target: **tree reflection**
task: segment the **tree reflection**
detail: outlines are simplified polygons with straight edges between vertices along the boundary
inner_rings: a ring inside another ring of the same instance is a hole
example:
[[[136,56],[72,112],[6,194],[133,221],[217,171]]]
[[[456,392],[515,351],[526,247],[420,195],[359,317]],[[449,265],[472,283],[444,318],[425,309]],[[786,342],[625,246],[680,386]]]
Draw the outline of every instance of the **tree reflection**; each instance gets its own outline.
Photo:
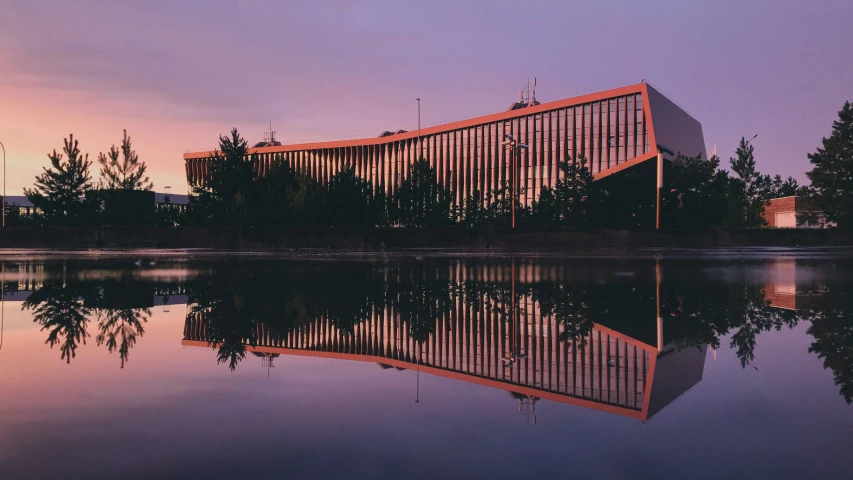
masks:
[[[797,326],[799,319],[796,311],[773,308],[765,297],[764,286],[739,279],[733,283],[676,277],[673,281],[664,283],[661,303],[668,340],[679,348],[709,346],[719,348],[721,337],[730,336],[730,345],[744,368],[754,361],[758,335],[764,332]]]
[[[110,353],[118,351],[122,369],[129,356],[130,350],[144,333],[143,325],[151,315],[150,309],[139,305],[150,304],[153,299],[151,287],[146,283],[123,277],[98,280],[78,277],[77,272],[65,266],[52,266],[45,269],[46,280],[26,298],[21,309],[33,311],[33,321],[49,333],[45,343],[52,348],[58,344],[62,359],[69,363],[76,357],[79,346],[85,344],[90,334],[88,329],[91,319],[97,317],[96,346],[105,345]]]
[[[420,346],[433,341],[454,341],[436,337],[436,325],[468,333],[495,332],[512,336],[510,343],[526,344],[531,327],[518,328],[550,318],[556,323],[559,348],[584,348],[594,328],[606,328],[651,346],[685,348],[719,347],[724,337],[744,368],[754,363],[760,335],[765,332],[794,328],[801,320],[810,322],[808,333],[816,339],[809,350],[823,359],[826,368],[831,369],[846,401],[853,399],[853,327],[848,316],[853,304],[846,279],[814,293],[809,307],[798,311],[773,307],[768,301],[763,282],[743,272],[768,268],[760,262],[734,269],[719,278],[700,275],[688,264],[663,262],[659,296],[652,265],[640,262],[631,275],[617,277],[615,268],[600,263],[572,271],[571,275],[529,275],[513,282],[509,262],[428,260],[393,262],[346,262],[332,266],[294,262],[283,268],[245,268],[239,265],[213,269],[188,283],[190,302],[187,321],[202,321],[204,333],[201,337],[217,350],[217,361],[234,370],[251,347],[291,345],[287,339],[310,334],[313,343],[295,348],[330,350],[353,343],[368,340],[377,318],[397,324],[388,332],[406,332],[390,341],[411,341]],[[662,333],[656,329],[656,316],[662,317]],[[358,330],[363,323],[370,322],[369,330]]]
[[[147,308],[126,308],[122,309],[98,309],[98,334],[96,338],[97,345],[106,345],[110,353],[118,351],[121,363],[121,368],[123,368],[129,356],[130,349],[135,345],[137,338],[144,335],[143,324],[147,322],[151,315],[151,310]]]
[[[824,287],[809,292],[813,297],[803,312],[804,319],[811,322],[807,332],[814,337],[814,341],[809,348],[809,352],[817,355],[823,362],[824,367],[832,371],[835,383],[848,404],[853,403],[853,291],[850,286],[851,277],[832,278]]]
[[[33,321],[49,332],[45,343],[52,348],[58,344],[61,354],[61,358],[68,363],[75,357],[79,345],[85,343],[88,336],[87,327],[92,309],[86,305],[86,299],[94,296],[95,290],[90,286],[74,280],[52,279],[44,282],[41,288],[32,293],[23,303],[22,309],[33,311]]]

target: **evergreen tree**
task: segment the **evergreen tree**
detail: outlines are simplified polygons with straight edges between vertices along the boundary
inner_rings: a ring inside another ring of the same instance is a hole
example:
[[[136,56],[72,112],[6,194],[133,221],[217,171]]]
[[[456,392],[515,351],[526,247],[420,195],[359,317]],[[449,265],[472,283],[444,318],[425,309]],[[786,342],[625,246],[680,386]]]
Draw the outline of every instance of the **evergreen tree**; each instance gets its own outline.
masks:
[[[293,209],[288,196],[288,192],[298,187],[299,181],[298,175],[281,155],[276,155],[265,175],[257,180],[257,188],[259,192],[259,205],[257,213],[257,220],[264,226],[280,227],[293,224]]]
[[[451,225],[454,221],[454,213],[451,205],[453,196],[438,182],[436,172],[425,159],[421,158],[411,166],[410,175],[402,183],[394,195],[394,203],[396,207],[395,218],[398,223],[405,227],[441,227]]]
[[[295,185],[287,189],[287,198],[290,207],[289,226],[310,227],[321,225],[328,225],[326,206],[326,191],[316,180],[305,174],[297,174]]]
[[[594,181],[594,176],[586,164],[586,159],[580,155],[575,161],[559,162],[559,168],[562,174],[555,186],[554,190],[555,202],[560,222],[563,226],[574,228],[590,226],[594,220],[598,219],[601,213],[601,207],[604,193]]]
[[[542,186],[539,197],[534,203],[532,207],[532,218],[535,225],[548,228],[557,227],[561,227],[562,221],[559,207],[555,193],[553,189],[547,186]]]
[[[770,184],[770,194],[768,199],[778,198],[798,195],[798,194],[802,193],[802,190],[797,181],[797,180],[789,176],[784,181],[778,173],[773,179],[768,178],[764,181]]]
[[[34,188],[23,191],[34,207],[40,210],[46,222],[50,224],[80,224],[92,220],[98,205],[93,196],[87,196],[92,190],[89,168],[92,162],[88,161],[88,154],[81,154],[78,141],[71,134],[64,141],[63,151],[66,158],[55,150],[47,156],[52,164],[50,168],[43,167],[43,173],[36,177]]]
[[[811,181],[812,197],[817,207],[825,214],[828,221],[835,222],[838,227],[844,229],[853,228],[853,105],[848,100],[838,114],[838,120],[834,121],[831,136],[822,139],[823,146],[814,153],[807,156],[814,167],[807,175]]]
[[[697,229],[724,226],[728,207],[727,190],[730,179],[727,172],[718,168],[720,163],[719,158],[714,156],[708,160],[703,160],[700,154],[695,157],[678,155],[672,163],[666,166],[668,170],[664,175],[665,183],[662,201],[662,224],[667,228],[684,228]]]
[[[357,176],[353,168],[345,166],[331,178],[327,187],[327,193],[325,205],[327,221],[333,227],[358,227],[375,226],[381,223],[381,211],[384,210],[384,205],[378,204],[374,196],[372,184]]]
[[[130,138],[124,130],[122,143],[120,149],[113,145],[107,154],[100,153],[98,159],[100,166],[101,184],[102,188],[113,190],[151,190],[153,185],[145,174],[147,169],[145,162],[140,162],[137,153],[132,149]]]
[[[254,184],[256,176],[253,166],[255,159],[247,159],[248,149],[247,143],[234,127],[230,136],[219,136],[220,146],[209,159],[209,170],[205,179],[200,183],[191,184],[193,195],[190,200],[195,222],[206,225],[233,226],[242,226],[249,223],[255,198],[258,194]]]
[[[730,194],[734,195],[738,202],[733,206],[740,211],[743,219],[742,227],[751,228],[760,227],[767,224],[762,215],[768,194],[769,184],[769,177],[762,176],[757,170],[754,155],[754,148],[743,136],[736,151],[737,157],[730,158],[731,169],[737,177],[731,186]]]
[[[147,308],[111,308],[99,310],[98,315],[98,333],[96,337],[96,345],[105,345],[110,353],[118,351],[122,369],[129,357],[129,350],[135,345],[137,338],[144,334],[143,324],[147,322],[151,315],[151,310]]]

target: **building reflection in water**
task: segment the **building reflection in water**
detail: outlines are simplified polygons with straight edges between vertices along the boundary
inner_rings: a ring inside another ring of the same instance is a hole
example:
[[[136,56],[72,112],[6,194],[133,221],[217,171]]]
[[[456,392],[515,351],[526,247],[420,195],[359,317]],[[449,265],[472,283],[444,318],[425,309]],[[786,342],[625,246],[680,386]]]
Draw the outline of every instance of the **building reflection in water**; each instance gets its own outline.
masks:
[[[151,312],[172,305],[187,305],[183,344],[216,349],[217,360],[233,370],[246,355],[257,355],[269,374],[280,356],[293,355],[371,362],[390,369],[417,371],[414,399],[419,399],[420,372],[505,390],[532,423],[537,403],[541,399],[586,407],[642,420],[649,419],[701,380],[708,346],[715,353],[724,337],[744,368],[752,364],[759,334],[807,323],[812,342],[807,350],[822,360],[848,404],[853,401],[853,288],[853,266],[849,260],[761,260],[723,264],[685,260],[677,261],[585,259],[524,261],[429,259],[421,261],[377,259],[357,261],[198,262],[147,272],[113,261],[91,267],[64,262],[3,262],[2,310],[13,302],[30,313],[62,360],[70,363],[85,342],[117,354],[123,368],[132,348],[143,339]]]
[[[639,335],[632,336],[586,318],[589,309],[598,307],[575,292],[561,292],[569,304],[556,302],[534,286],[545,284],[560,291],[565,287],[557,280],[565,274],[560,267],[528,264],[517,266],[513,263],[468,268],[463,264],[450,264],[437,281],[446,283],[450,288],[425,288],[416,284],[430,282],[436,273],[418,269],[399,271],[394,281],[416,291],[444,291],[446,299],[420,297],[412,299],[422,308],[399,302],[401,294],[394,294],[387,307],[371,311],[347,333],[322,314],[283,333],[256,322],[240,341],[247,352],[263,356],[269,366],[274,355],[294,355],[376,363],[387,369],[412,370],[507,391],[530,420],[535,422],[535,402],[545,399],[644,420],[651,417],[701,380],[705,361],[705,348],[678,348],[664,343],[657,298],[648,299],[646,313],[639,307],[628,320]],[[182,345],[221,348],[220,333],[211,333],[210,308],[192,310],[187,319]],[[422,313],[434,313],[425,335],[412,331],[412,325],[422,326],[425,318],[411,318]],[[654,280],[656,289],[660,282],[659,266]]]

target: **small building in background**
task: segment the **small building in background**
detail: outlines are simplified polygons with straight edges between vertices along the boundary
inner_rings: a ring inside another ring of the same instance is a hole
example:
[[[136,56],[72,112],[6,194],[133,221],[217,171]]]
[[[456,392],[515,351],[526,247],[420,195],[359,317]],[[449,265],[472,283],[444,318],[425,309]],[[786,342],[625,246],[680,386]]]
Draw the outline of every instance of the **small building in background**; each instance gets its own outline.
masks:
[[[155,202],[155,210],[158,211],[170,210],[177,213],[184,213],[186,210],[189,202],[188,195],[171,194],[170,192],[160,193],[155,192],[154,196]]]
[[[827,228],[833,226],[826,222],[825,215],[815,207],[813,203],[807,198],[795,196],[789,196],[772,199],[767,204],[764,209],[763,216],[770,228]]]
[[[28,217],[36,213],[36,209],[26,196],[7,196],[6,201],[7,213],[9,209],[17,209],[19,215]]]
[[[129,218],[137,222],[150,216],[149,207],[153,198],[153,212],[162,212],[167,211],[180,214],[186,212],[189,201],[188,195],[174,194],[167,192],[162,193],[146,191],[134,191],[130,193],[105,190],[98,191],[101,196],[104,221],[111,223],[111,217]],[[41,213],[29,200],[26,196],[10,196],[6,197],[7,212],[13,209],[17,210],[17,214],[21,217],[30,217]],[[126,197],[132,197],[133,201],[128,203]]]

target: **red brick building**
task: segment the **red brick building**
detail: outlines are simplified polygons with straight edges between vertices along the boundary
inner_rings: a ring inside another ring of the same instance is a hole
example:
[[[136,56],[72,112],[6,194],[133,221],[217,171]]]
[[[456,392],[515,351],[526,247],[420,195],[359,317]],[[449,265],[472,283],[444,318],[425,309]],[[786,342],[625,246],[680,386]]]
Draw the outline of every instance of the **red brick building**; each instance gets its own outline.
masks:
[[[824,215],[806,198],[794,196],[789,196],[770,200],[764,209],[763,216],[771,228],[826,228],[827,226]],[[806,214],[809,213],[815,214],[816,222],[801,224],[797,219],[798,215]]]

